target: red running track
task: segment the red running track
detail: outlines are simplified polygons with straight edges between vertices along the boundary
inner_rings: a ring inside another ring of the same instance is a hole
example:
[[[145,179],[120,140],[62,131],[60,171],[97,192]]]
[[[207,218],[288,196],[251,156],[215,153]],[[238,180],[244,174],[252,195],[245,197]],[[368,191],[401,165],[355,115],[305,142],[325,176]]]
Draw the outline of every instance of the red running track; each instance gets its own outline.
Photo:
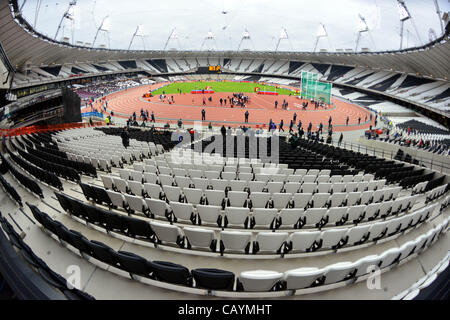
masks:
[[[300,104],[304,101],[294,96],[263,96],[252,93],[247,93],[251,101],[245,108],[225,106],[220,106],[219,99],[229,97],[232,93],[218,93],[201,95],[195,94],[174,94],[168,96],[173,96],[175,103],[161,102],[158,96],[150,98],[142,98],[143,94],[162,86],[162,84],[155,84],[133,88],[110,94],[105,98],[108,102],[108,109],[114,111],[115,116],[127,118],[134,112],[139,116],[141,109],[148,110],[150,114],[153,110],[157,122],[174,122],[181,118],[185,124],[201,118],[201,111],[204,107],[206,114],[205,126],[210,122],[214,125],[239,126],[244,125],[244,115],[245,111],[249,110],[249,123],[245,125],[256,126],[267,125],[270,119],[277,124],[283,119],[285,128],[288,128],[290,121],[297,112],[297,123],[300,118],[305,129],[311,121],[314,131],[321,121],[326,129],[328,125],[328,118],[332,116],[333,131],[343,131],[365,129],[374,124],[374,120],[369,121],[370,112],[356,105],[333,98],[332,103],[335,105],[327,109],[322,108],[316,109],[310,105],[303,111]],[[289,105],[289,110],[275,109],[274,103],[277,99],[279,107],[285,98]],[[349,126],[345,125],[347,116],[349,116]],[[206,105],[203,107],[203,97],[206,97]],[[94,107],[101,109],[99,101]],[[361,124],[358,126],[358,117],[361,117]],[[208,102],[208,97],[212,97],[212,102]]]

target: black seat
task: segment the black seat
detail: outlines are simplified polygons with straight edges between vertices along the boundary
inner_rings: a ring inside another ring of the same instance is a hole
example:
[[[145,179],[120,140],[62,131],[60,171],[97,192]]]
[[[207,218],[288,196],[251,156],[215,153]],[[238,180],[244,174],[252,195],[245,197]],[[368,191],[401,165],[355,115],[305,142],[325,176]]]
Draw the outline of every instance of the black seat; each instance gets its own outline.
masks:
[[[235,279],[234,273],[227,271],[218,269],[210,268],[199,268],[191,271],[191,272],[196,284],[196,287],[214,290],[233,290]]]
[[[120,251],[116,253],[116,257],[118,261],[121,268],[122,269],[130,273],[130,276],[133,277],[133,275],[138,275],[146,277],[150,277],[151,269],[149,268],[148,261],[144,258],[133,253],[124,251]]]
[[[192,277],[188,269],[181,265],[163,261],[154,261],[149,263],[153,271],[153,275],[156,280],[164,281],[170,283],[191,286],[192,284]]]
[[[79,184],[83,192],[83,193],[87,200],[91,200],[97,202],[97,195],[93,189],[92,188],[92,187],[87,184],[79,182],[81,183]]]
[[[134,238],[145,238],[151,240],[153,239],[154,235],[153,231],[151,229],[150,225],[146,221],[126,216],[122,216],[123,223],[126,227],[127,229],[127,235]]]
[[[69,230],[68,235],[70,238],[70,242],[69,242],[72,246],[76,248],[82,253],[90,253],[90,251],[89,240],[85,238],[82,234],[74,230]]]
[[[101,242],[96,241],[92,239],[89,243],[90,250],[93,257],[103,262],[112,266],[116,266],[117,264],[117,260],[115,251],[113,249]]]
[[[85,204],[82,202],[78,200],[74,199],[70,199],[72,211],[71,210],[71,214],[78,217],[83,219],[86,217],[86,213]]]
[[[108,213],[101,209],[94,206],[88,205],[85,206],[86,212],[87,220],[89,223],[101,226],[104,226],[105,220],[105,215],[108,214]]]
[[[111,207],[112,205],[112,203],[105,189],[100,187],[92,186],[90,186],[91,190],[95,193],[97,203],[101,204],[105,203],[107,205]]]
[[[123,218],[124,216],[111,212],[106,212],[105,217],[104,215],[105,221],[105,226],[108,231],[114,231],[124,233],[127,228],[126,224],[124,222]]]
[[[66,212],[70,212],[72,209],[70,201],[67,198],[67,197],[59,193],[55,192],[55,196],[56,196],[61,206]]]
[[[53,224],[55,229],[55,233],[58,237],[59,239],[69,243],[71,242],[71,239],[69,235],[69,231],[63,224],[58,221],[54,221],[52,222]]]

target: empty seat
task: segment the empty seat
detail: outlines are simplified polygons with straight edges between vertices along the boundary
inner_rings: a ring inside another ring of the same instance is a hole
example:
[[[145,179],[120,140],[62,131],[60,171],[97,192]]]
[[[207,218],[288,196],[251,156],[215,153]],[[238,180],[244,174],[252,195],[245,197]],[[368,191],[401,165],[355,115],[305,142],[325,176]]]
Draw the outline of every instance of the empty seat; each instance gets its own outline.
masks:
[[[209,249],[215,252],[216,248],[216,243],[215,234],[213,230],[211,230],[200,228],[184,227],[183,231],[186,237],[187,243],[187,248],[196,248]]]
[[[126,227],[127,231],[126,230],[127,235],[133,238],[143,238],[151,240],[152,239],[154,234],[150,227],[149,223],[146,221],[139,219],[134,218],[132,217],[124,216],[122,217],[123,223]]]
[[[283,253],[284,249],[284,245],[288,237],[288,233],[284,232],[261,232],[257,234],[256,239],[253,243],[253,253],[263,252],[274,253],[279,253],[277,254]]]
[[[155,216],[164,217],[171,221],[171,209],[167,203],[165,201],[157,199],[150,199],[146,198],[145,201],[152,217]]]
[[[354,266],[356,270],[354,277],[357,278],[374,271],[378,269],[378,264],[380,261],[380,259],[378,255],[370,255],[357,260],[354,264]]]
[[[166,185],[163,185],[164,194],[169,201],[182,202],[184,199],[181,189],[178,187]]]
[[[301,193],[309,193],[311,194],[315,192],[317,186],[316,183],[312,182],[304,182],[306,183],[302,183],[302,185],[300,189],[301,191]]]
[[[222,225],[221,207],[219,206],[207,205],[198,205],[197,208],[198,218],[198,222],[200,225],[203,224],[215,224],[221,227]]]
[[[232,191],[244,191],[246,187],[247,189],[248,183],[248,182],[243,180],[230,180],[229,183],[229,185]]]
[[[285,208],[281,210],[277,219],[277,228],[279,227],[283,227],[298,228],[298,224],[300,219],[303,215],[304,213],[304,209],[294,208],[291,209]]]
[[[191,271],[193,277],[195,281],[195,287],[200,288],[204,288],[210,290],[225,290],[232,291],[234,286],[235,278],[234,273],[227,271],[218,269],[208,268],[198,268]]]
[[[247,200],[248,194],[247,192],[239,191],[229,191],[228,194],[228,205],[232,207],[243,207],[247,205]]]
[[[130,276],[138,275],[140,276],[149,277],[150,272],[150,268],[148,266],[146,259],[133,253],[129,252],[121,251],[116,252],[116,257],[121,269],[122,269],[130,273]]]
[[[319,227],[321,221],[325,214],[326,214],[327,210],[326,208],[309,208],[305,211],[304,218],[304,224],[307,225],[313,225],[317,227]]]
[[[317,193],[313,195],[311,200],[311,204],[313,208],[321,208],[325,207],[328,202],[330,196],[329,193]]]
[[[180,228],[177,226],[165,223],[156,222],[155,220],[150,222],[151,227],[155,234],[157,238],[159,243],[163,242],[173,244],[177,244],[182,247],[184,238]]]
[[[399,248],[392,248],[385,251],[381,254],[379,256],[380,261],[379,266],[380,269],[387,267],[398,261],[398,259],[400,256],[400,252]]]
[[[330,193],[332,185],[333,184],[329,183],[321,182],[322,183],[318,183],[317,187],[316,192],[321,193]]]
[[[144,183],[144,188],[146,195],[153,199],[163,199],[164,197],[164,193],[162,189],[159,185],[151,183]]]
[[[128,185],[131,193],[134,195],[142,197],[144,193],[144,188],[143,184],[139,181],[128,181]]]
[[[225,191],[223,190],[205,190],[206,203],[210,205],[219,206],[221,206],[223,208],[225,205]]]
[[[128,192],[128,188],[127,181],[124,180],[119,178],[113,178],[114,182],[114,185],[117,190],[122,193],[126,193]]]
[[[148,208],[143,198],[126,194],[125,198],[128,204],[128,210],[132,212],[141,212],[147,215],[148,213]]]
[[[108,189],[113,190],[114,188],[114,183],[112,177],[103,175],[100,175],[100,177],[102,181],[105,188]]]
[[[244,291],[255,292],[263,292],[270,291],[276,287],[276,286],[282,278],[284,274],[277,272],[273,271],[259,270],[255,270],[253,271],[245,271],[240,273],[238,280]]]
[[[203,196],[203,191],[202,189],[192,188],[186,188],[182,190],[187,202],[193,204],[193,205],[197,205],[201,203]]]
[[[262,192],[264,188],[265,188],[267,183],[263,181],[249,181],[248,183],[248,187],[250,191],[250,193],[257,192]]]
[[[348,278],[353,276],[353,271],[354,273],[355,268],[354,264],[350,262],[340,262],[326,267],[324,272],[325,278],[325,282],[324,280],[323,284],[329,284],[339,282],[347,279]]]
[[[316,250],[316,242],[319,240],[321,233],[320,231],[305,232],[295,232],[290,235],[287,241],[287,251],[296,251],[305,252],[312,251]]]
[[[248,226],[248,221],[250,212],[250,208],[236,207],[228,207],[225,209],[224,226],[227,227],[228,225],[244,227],[247,228]]]
[[[156,280],[181,285],[190,286],[192,282],[192,277],[188,269],[181,265],[163,261],[153,261],[148,263],[153,272],[153,276]]]
[[[299,208],[306,209],[309,203],[312,198],[312,193],[297,193],[293,195],[293,204],[295,208]]]
[[[271,197],[273,207],[277,209],[282,209],[288,207],[289,204],[292,197],[292,194],[286,193],[273,193]]]
[[[301,289],[310,287],[318,283],[318,280],[322,278],[324,273],[324,269],[307,267],[301,268],[285,271],[283,278],[286,283],[286,289],[291,290]]]
[[[275,227],[275,218],[277,214],[277,210],[275,209],[263,208],[255,208],[253,211],[253,215],[250,223],[250,227],[252,228],[256,226],[256,227],[260,227],[274,229]]]
[[[316,177],[317,179],[316,175],[305,175],[302,177],[302,181],[303,185],[305,183],[315,183],[316,181]]]
[[[233,251],[249,253],[251,237],[251,232],[231,231],[220,231],[220,251],[223,255],[223,253],[229,251]]]
[[[268,192],[272,194],[275,193],[280,193],[283,188],[283,182],[268,182],[266,187],[267,187]]]
[[[284,188],[286,193],[290,193],[293,194],[298,192],[300,188],[301,184],[297,182],[287,182],[286,184],[285,182]]]
[[[370,226],[371,225],[362,225],[360,226],[356,226],[348,229],[346,241],[348,245],[357,245],[365,242],[368,238],[368,234]]]
[[[124,196],[120,193],[109,190],[107,190],[108,195],[113,205],[114,206],[118,208],[124,208],[126,207],[125,202],[126,201]]]
[[[268,206],[269,198],[270,200],[270,195],[269,193],[259,192],[251,192],[249,196],[249,198],[251,205],[252,208],[264,208]]]
[[[347,229],[330,229],[323,232],[322,233],[320,237],[320,247],[328,249],[332,249],[334,250],[339,248],[346,244],[345,243],[344,239],[345,240],[347,232]]]
[[[195,214],[193,205],[189,203],[183,203],[171,201],[169,203],[173,213],[175,223],[179,220],[184,221],[189,221],[194,224],[196,223],[196,214]]]
[[[329,209],[328,210],[323,219],[323,221],[322,226],[326,224],[333,225],[342,225],[346,220],[346,215],[348,208],[346,207],[333,207]]]

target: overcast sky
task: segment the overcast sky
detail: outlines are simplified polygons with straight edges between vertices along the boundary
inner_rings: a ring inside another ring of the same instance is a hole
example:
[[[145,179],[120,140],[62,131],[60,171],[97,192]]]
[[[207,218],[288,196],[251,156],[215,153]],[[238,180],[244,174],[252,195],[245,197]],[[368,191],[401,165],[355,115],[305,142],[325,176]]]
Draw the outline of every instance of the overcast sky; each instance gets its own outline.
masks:
[[[237,50],[240,44],[242,49],[274,51],[284,27],[289,38],[279,41],[279,51],[313,51],[317,32],[320,23],[324,24],[328,36],[319,39],[317,50],[324,49],[331,51],[336,49],[355,48],[360,13],[366,19],[370,32],[362,33],[359,48],[368,47],[372,50],[394,50],[400,47],[400,26],[397,0],[223,0],[198,0],[194,1],[178,0],[151,1],[145,0],[120,1],[116,0],[78,0],[73,13],[74,23],[66,18],[57,38],[65,36],[76,41],[92,43],[97,29],[105,16],[109,16],[110,27],[109,31],[110,45],[111,49],[127,49],[132,36],[138,25],[142,25],[146,49],[157,50],[163,49],[171,32],[175,29],[176,39],[170,39],[166,49],[191,50]],[[405,22],[404,41],[403,47],[410,47],[429,42],[430,27],[438,37],[442,34],[437,14],[432,0],[404,0],[413,19]],[[35,28],[53,39],[63,13],[67,10],[70,0],[42,0]],[[35,23],[37,0],[27,0],[23,8],[23,14],[32,25]],[[108,46],[106,32],[100,32],[95,45],[103,44]],[[448,12],[450,8],[449,0],[438,0],[441,12]],[[141,37],[136,37],[131,49],[144,49],[144,45]],[[242,41],[243,34],[247,28],[251,39]],[[216,40],[204,40],[210,30]],[[25,1],[19,0],[19,7]],[[417,37],[416,28],[421,40]]]

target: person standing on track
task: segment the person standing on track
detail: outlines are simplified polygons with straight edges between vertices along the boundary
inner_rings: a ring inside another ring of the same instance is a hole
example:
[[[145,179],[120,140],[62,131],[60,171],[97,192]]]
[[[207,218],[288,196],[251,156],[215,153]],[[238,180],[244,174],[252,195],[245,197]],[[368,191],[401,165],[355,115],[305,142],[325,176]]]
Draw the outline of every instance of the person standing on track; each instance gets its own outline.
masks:
[[[275,102],[275,109],[277,109],[278,103],[277,99]]]
[[[291,119],[289,127],[289,132],[290,134],[293,130],[294,123],[292,119]]]
[[[347,116],[346,121],[346,126],[348,126],[349,120],[349,116]]]
[[[293,118],[293,119],[294,124],[296,121],[297,115],[298,114],[294,113]]]
[[[155,116],[153,110],[151,113],[151,122],[155,123]]]
[[[279,132],[283,131],[284,133],[283,124],[284,126],[284,121],[282,118],[281,121],[279,125]]]
[[[202,115],[202,121],[206,120],[206,113],[205,109],[202,109],[201,113]]]
[[[248,122],[249,113],[248,110],[246,110],[245,115],[245,123],[249,123]]]

